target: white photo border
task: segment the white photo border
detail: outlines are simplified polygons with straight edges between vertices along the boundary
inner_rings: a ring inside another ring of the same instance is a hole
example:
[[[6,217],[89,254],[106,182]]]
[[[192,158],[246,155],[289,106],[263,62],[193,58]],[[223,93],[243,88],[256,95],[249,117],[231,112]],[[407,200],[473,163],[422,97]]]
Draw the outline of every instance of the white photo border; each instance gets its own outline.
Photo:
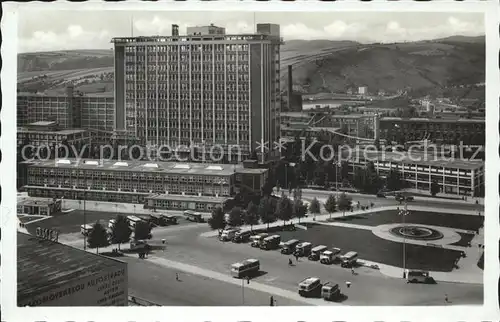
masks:
[[[481,321],[496,320],[500,317],[498,296],[499,276],[499,192],[499,100],[500,94],[499,51],[500,46],[499,35],[500,8],[497,1],[468,1],[461,2],[440,0],[431,2],[399,1],[374,1],[370,2],[352,1],[325,2],[317,1],[298,1],[294,2],[272,1],[267,2],[247,1],[214,1],[208,2],[194,1],[176,2],[172,1],[158,2],[129,1],[118,3],[107,3],[100,1],[90,1],[83,3],[72,3],[60,1],[52,3],[2,3],[3,13],[1,20],[2,40],[1,48],[2,60],[1,80],[2,90],[1,129],[0,146],[1,150],[0,179],[2,196],[0,207],[2,237],[0,242],[2,259],[1,272],[1,302],[2,320],[7,321],[208,321],[226,322],[243,321],[438,321]],[[463,306],[431,307],[401,306],[356,307],[341,305],[334,307],[182,307],[95,307],[91,308],[79,307],[50,308],[46,307],[16,308],[17,278],[16,259],[16,167],[16,104],[17,60],[17,26],[18,12],[23,9],[36,10],[135,10],[176,11],[310,11],[352,11],[373,12],[377,11],[434,12],[479,12],[485,14],[486,52],[486,145],[485,226],[484,301],[483,306]]]

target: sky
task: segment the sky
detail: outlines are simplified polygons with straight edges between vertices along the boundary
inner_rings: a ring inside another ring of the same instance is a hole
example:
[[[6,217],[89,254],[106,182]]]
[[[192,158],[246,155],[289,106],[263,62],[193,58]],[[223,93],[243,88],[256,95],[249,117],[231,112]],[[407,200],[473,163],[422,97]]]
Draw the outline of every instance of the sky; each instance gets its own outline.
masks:
[[[315,39],[350,40],[364,43],[383,42],[398,42],[436,39],[455,35],[470,36],[485,35],[484,16],[479,13],[437,13],[379,12],[375,13],[347,12],[311,12],[307,13],[291,12],[204,12],[194,12],[96,11],[89,12],[53,10],[24,10],[19,12],[18,39],[19,52],[30,52],[81,49],[108,49],[112,47],[110,41],[112,37],[134,36],[171,35],[171,24],[178,24],[183,35],[187,26],[196,26],[213,24],[225,28],[227,34],[250,33],[254,30],[254,23],[279,23],[282,36],[286,40],[300,39],[309,40]]]

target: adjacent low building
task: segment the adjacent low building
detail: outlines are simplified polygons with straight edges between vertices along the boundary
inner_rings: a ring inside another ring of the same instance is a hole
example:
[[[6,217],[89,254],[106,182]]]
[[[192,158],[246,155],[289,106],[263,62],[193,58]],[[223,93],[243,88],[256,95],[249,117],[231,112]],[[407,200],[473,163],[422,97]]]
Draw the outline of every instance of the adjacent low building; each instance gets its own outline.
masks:
[[[43,239],[45,236],[36,236],[24,233],[18,231],[17,238],[17,306],[128,306],[128,275],[127,264],[121,261],[83,251],[51,240]]]
[[[60,212],[61,210],[61,200],[55,200],[50,198],[30,197],[22,197],[17,199],[17,213],[20,214],[34,215],[51,216]]]
[[[485,181],[484,172],[484,161],[478,161],[461,160],[439,157],[427,157],[423,154],[410,154],[399,152],[367,152],[363,153],[358,151],[352,155],[348,162],[351,167],[350,174],[353,175],[357,169],[364,168],[368,162],[373,162],[377,173],[381,176],[387,176],[391,170],[399,172],[402,180],[407,183],[407,188],[420,190],[429,192],[431,183],[434,181],[439,184],[442,193],[466,196],[484,196],[484,185]]]
[[[236,194],[239,188],[239,183],[236,178],[237,174],[243,177],[243,181],[259,182],[251,187],[259,192],[267,178],[267,169],[262,169],[256,172],[253,168],[247,170],[240,165],[193,163],[159,162],[155,163],[143,161],[105,161],[65,159],[63,160],[33,161],[28,167],[28,183],[24,188],[30,196],[100,201],[134,203],[161,209],[167,209],[209,211],[214,207],[222,204]]]
[[[90,143],[91,139],[91,134],[89,131],[82,129],[61,129],[56,122],[50,121],[38,121],[17,129],[17,144],[20,146],[27,143],[36,147],[43,146],[49,147],[52,146],[56,146],[65,142],[70,145],[77,145],[75,144],[84,145]]]

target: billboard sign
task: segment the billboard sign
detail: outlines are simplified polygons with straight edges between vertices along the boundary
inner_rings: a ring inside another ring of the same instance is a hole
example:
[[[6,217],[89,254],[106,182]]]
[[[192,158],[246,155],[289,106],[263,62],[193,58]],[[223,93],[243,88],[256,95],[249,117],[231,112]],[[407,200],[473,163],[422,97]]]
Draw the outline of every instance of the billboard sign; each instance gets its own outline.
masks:
[[[126,263],[122,263],[117,261],[117,265],[113,266],[89,276],[83,278],[71,280],[66,283],[48,291],[20,301],[18,299],[18,306],[128,306],[128,275]]]

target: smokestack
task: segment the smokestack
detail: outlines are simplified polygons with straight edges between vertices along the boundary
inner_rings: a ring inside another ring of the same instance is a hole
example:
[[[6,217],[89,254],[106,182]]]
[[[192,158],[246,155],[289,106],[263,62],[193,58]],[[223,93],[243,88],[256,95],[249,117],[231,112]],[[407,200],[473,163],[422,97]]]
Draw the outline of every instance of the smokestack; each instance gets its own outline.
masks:
[[[175,24],[172,24],[172,36],[176,36],[175,37],[179,36],[179,26]]]
[[[293,87],[293,78],[292,69],[292,65],[288,65],[288,110],[291,111],[292,111],[292,105]]]

